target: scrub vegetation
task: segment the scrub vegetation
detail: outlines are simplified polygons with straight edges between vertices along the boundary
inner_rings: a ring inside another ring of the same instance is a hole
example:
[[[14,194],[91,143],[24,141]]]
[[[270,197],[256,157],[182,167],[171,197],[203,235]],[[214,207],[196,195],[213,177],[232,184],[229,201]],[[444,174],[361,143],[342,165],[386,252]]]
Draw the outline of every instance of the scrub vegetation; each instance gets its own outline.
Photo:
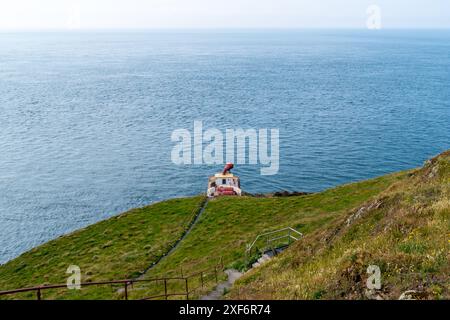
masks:
[[[397,299],[406,291],[410,291],[410,297],[417,299],[449,299],[450,271],[450,151],[427,162],[423,168],[409,172],[405,178],[398,180],[385,190],[353,209],[338,215],[337,219],[325,227],[319,228],[308,234],[284,253],[263,266],[248,273],[235,286],[227,298],[256,299]],[[369,265],[377,265],[381,271],[381,290],[368,290],[367,285],[368,275],[367,270]]]

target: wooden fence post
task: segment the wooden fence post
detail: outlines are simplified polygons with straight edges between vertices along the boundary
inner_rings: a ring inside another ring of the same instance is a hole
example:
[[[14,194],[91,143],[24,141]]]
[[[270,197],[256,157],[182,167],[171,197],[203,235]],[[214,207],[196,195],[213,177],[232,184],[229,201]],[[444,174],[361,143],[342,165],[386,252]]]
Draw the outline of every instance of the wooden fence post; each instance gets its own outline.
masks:
[[[218,282],[218,276],[217,271],[217,267],[215,267],[215,275],[216,285]]]
[[[167,286],[167,279],[164,279],[164,284],[165,296],[165,300],[168,300],[168,296],[167,293],[168,295]]]

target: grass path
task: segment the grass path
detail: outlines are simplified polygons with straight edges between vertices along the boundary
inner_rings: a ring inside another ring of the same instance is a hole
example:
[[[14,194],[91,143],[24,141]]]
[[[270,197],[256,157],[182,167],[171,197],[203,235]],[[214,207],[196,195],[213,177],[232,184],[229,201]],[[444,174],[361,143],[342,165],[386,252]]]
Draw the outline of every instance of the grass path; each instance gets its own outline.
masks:
[[[202,214],[205,210],[208,203],[208,198],[205,198],[204,202],[203,203],[188,228],[170,249],[169,251],[151,264],[137,279],[141,279],[145,277],[145,274],[155,267],[159,263],[166,258],[173,252],[177,249],[181,242],[188,236],[191,231],[195,226]]]

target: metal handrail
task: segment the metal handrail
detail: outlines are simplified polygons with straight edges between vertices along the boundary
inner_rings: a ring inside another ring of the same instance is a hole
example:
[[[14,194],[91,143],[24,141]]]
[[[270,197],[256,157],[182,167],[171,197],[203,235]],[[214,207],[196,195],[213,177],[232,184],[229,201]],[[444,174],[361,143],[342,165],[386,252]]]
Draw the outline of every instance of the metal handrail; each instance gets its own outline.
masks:
[[[288,235],[282,236],[277,238],[269,239],[266,241],[270,242],[284,238],[295,239],[293,240],[298,241],[303,235],[302,233],[290,227],[286,227],[278,230],[268,232],[261,234],[259,234],[251,244],[247,246],[246,252],[247,254],[251,252],[252,248],[254,247],[258,240],[264,237],[267,237],[271,235],[279,233],[289,231]],[[295,237],[290,233],[292,232],[300,237],[299,238]]]
[[[91,282],[81,283],[80,286],[84,287],[91,286],[95,286],[117,284],[125,284],[132,285],[133,283],[144,282],[151,282],[175,280],[184,280],[192,276],[186,277],[176,277],[162,278],[140,279],[135,279],[117,280],[107,281]],[[13,290],[0,291],[0,296],[4,295],[34,291],[39,290],[47,290],[52,289],[67,288],[67,284],[56,284],[52,285],[44,285],[31,287],[27,287]]]
[[[152,300],[160,298],[164,298],[167,299],[168,297],[175,296],[186,296],[186,293],[172,293],[170,294],[164,294],[148,297],[141,299],[142,300]]]
[[[211,269],[201,271],[182,277],[168,277],[144,279],[131,279],[117,280],[93,282],[88,282],[79,284],[83,287],[109,285],[120,284],[124,285],[124,289],[125,299],[128,300],[128,286],[131,286],[135,283],[140,283],[159,282],[164,281],[166,286],[168,281],[178,280],[179,281],[186,281],[186,292],[182,294],[166,292],[162,295],[144,298],[144,300],[149,300],[158,297],[164,297],[185,295],[189,299],[189,294],[198,289],[198,287],[191,291],[188,290],[188,280],[200,276],[201,278],[202,288],[204,285],[204,277],[208,275],[215,274],[216,283],[218,280],[218,272],[224,269],[224,264],[221,257],[220,263]],[[23,288],[12,290],[0,291],[0,296],[12,295],[13,294],[29,292],[36,292],[37,296],[37,300],[41,300],[41,292],[46,290],[67,288],[67,284],[54,284],[52,285],[45,285]]]

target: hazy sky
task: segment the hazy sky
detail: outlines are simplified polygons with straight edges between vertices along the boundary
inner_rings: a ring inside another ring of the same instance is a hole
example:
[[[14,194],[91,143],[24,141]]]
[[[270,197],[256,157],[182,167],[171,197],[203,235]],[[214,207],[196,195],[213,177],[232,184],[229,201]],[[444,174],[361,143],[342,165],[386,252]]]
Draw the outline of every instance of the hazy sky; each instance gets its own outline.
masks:
[[[381,8],[382,28],[450,28],[450,0],[23,0],[22,0],[0,0],[0,29],[54,29],[79,28],[86,29],[109,28],[253,28],[261,27],[270,28],[336,27],[365,27],[367,18],[366,8],[374,4]]]

